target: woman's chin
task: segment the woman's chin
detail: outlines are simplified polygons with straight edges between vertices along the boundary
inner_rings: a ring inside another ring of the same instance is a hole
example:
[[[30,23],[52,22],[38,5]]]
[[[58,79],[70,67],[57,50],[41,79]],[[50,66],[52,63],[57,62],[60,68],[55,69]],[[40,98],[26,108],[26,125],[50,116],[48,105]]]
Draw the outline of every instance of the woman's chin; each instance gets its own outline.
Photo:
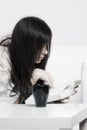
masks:
[[[41,58],[34,63],[38,64],[42,62],[41,61],[45,58]]]
[[[41,60],[37,61],[34,63],[38,64],[41,63]]]

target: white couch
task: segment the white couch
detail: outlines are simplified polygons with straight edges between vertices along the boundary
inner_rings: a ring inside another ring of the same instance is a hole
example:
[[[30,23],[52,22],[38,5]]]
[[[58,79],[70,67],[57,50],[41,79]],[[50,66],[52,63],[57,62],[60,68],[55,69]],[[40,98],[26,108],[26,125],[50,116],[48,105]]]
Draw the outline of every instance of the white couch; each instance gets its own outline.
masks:
[[[87,103],[87,60],[85,60],[82,65],[81,74],[81,81],[82,81],[81,86],[82,90],[81,88],[82,92],[82,103]]]

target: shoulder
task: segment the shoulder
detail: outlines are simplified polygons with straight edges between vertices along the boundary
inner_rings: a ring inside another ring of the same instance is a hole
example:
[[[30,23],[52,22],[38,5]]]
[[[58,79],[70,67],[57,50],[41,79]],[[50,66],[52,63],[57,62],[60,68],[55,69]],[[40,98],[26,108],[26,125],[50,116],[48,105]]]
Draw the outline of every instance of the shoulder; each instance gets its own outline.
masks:
[[[0,46],[0,54],[4,55],[2,54],[8,54],[8,48],[5,46]]]
[[[0,67],[3,67],[4,69],[9,68],[7,69],[11,70],[11,66],[10,55],[9,54],[8,47],[2,46],[0,46]]]

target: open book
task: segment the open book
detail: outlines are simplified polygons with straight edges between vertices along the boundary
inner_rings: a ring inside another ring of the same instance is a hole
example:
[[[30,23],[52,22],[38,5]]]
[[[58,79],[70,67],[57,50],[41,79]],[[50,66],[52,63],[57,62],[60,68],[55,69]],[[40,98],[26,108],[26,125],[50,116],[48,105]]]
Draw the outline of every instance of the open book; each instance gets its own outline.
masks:
[[[57,101],[63,99],[72,95],[74,95],[75,91],[74,90],[75,87],[78,83],[79,82],[75,83],[77,82],[73,83],[66,85],[68,84],[65,85],[54,87],[49,90],[49,93],[47,102]],[[26,99],[25,103],[28,104],[35,104],[34,96],[32,95],[27,99]]]

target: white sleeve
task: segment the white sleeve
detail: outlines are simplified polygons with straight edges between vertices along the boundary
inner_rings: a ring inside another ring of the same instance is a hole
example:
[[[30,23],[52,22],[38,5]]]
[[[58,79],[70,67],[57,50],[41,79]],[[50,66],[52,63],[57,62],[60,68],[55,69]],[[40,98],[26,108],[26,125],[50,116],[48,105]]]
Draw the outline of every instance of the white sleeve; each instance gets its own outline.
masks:
[[[11,70],[11,65],[9,57],[8,50],[6,47],[0,46],[0,103],[14,103],[17,98],[17,96],[10,97],[9,93],[10,94],[11,87],[9,83]]]

